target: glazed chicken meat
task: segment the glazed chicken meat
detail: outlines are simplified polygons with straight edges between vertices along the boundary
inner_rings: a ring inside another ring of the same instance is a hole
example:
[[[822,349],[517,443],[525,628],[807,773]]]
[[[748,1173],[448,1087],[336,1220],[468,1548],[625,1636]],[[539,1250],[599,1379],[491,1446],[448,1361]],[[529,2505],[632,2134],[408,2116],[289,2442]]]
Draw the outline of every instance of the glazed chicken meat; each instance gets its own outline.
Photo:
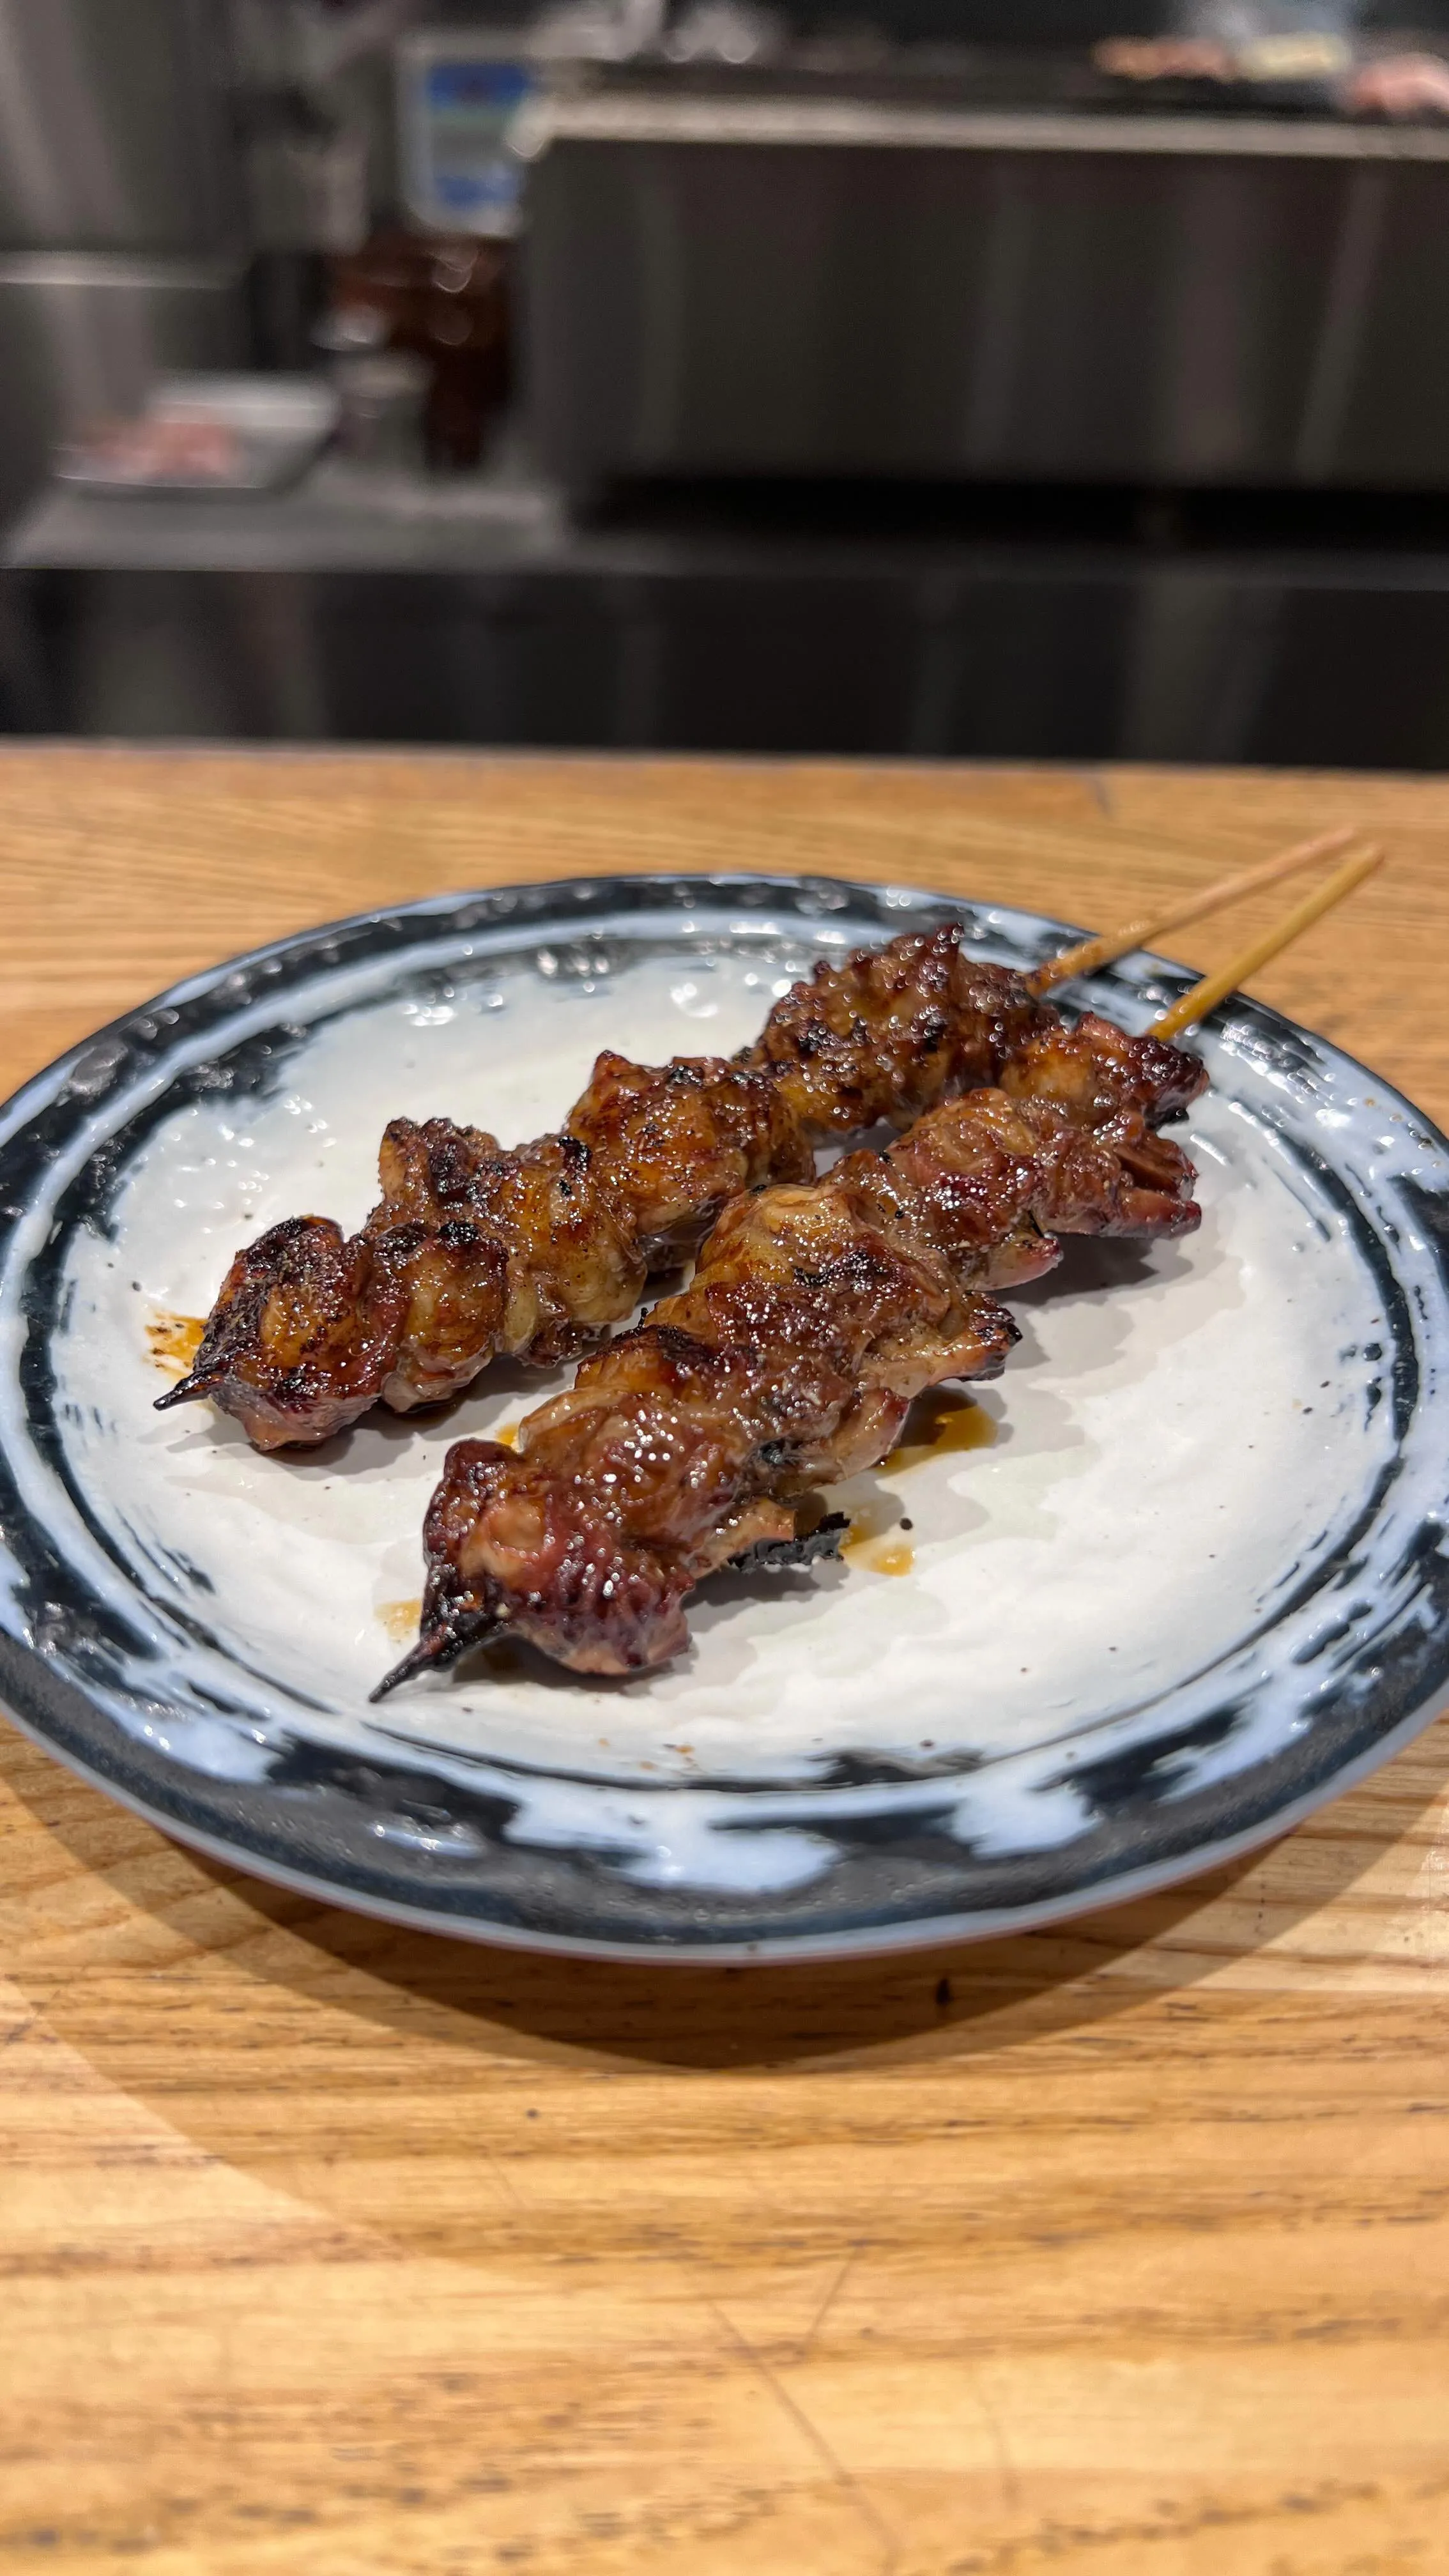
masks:
[[[1109,1139],[1112,1120],[1137,1120],[1139,1156],[1151,1124],[1183,1107],[1198,1083],[1192,1059],[1159,1048],[1148,1076],[1140,1043],[1090,1016],[1070,1036],[1061,1014],[1012,971],[971,959],[955,923],[820,967],[777,1003],[758,1042],[729,1061],[701,1057],[648,1068],[606,1051],[561,1131],[517,1147],[444,1118],[393,1121],[381,1144],[379,1202],[356,1236],[313,1214],[281,1221],[233,1259],[189,1375],[159,1401],[162,1408],[206,1396],[239,1421],[260,1449],[320,1442],[380,1402],[400,1413],[441,1402],[467,1386],[496,1354],[547,1365],[589,1349],[635,1310],[648,1277],[689,1253],[729,1201],[769,1184],[809,1185],[817,1144],[888,1122],[901,1129],[935,1105],[988,1085],[1056,1104],[1075,1126]]]
[[[859,1149],[814,1183],[792,1176],[732,1200],[703,1244],[692,1283],[579,1369],[574,1386],[525,1418],[514,1448],[475,1438],[454,1445],[425,1523],[427,1582],[419,1642],[380,1689],[505,1634],[580,1674],[622,1675],[659,1666],[688,1643],[683,1602],[703,1576],[727,1562],[820,1547],[800,1506],[820,1488],[881,1461],[895,1443],[913,1396],[939,1382],[997,1375],[1018,1333],[995,1295],[1051,1268],[1063,1235],[1180,1236],[1198,1225],[1192,1164],[1156,1127],[1194,1096],[1206,1078],[1196,1057],[1087,1016],[1071,1032],[1050,1012],[1000,1044],[1004,1010],[972,1044],[994,1048],[998,1080],[931,1108],[885,1153]],[[832,1104],[853,1125],[955,1086],[962,1050],[947,1020],[932,1072],[906,1062],[875,1075],[855,1052],[848,1027],[801,1051],[797,1036],[815,1025],[806,1007],[773,1023],[755,1058],[778,1046],[799,1133],[819,1127]]]

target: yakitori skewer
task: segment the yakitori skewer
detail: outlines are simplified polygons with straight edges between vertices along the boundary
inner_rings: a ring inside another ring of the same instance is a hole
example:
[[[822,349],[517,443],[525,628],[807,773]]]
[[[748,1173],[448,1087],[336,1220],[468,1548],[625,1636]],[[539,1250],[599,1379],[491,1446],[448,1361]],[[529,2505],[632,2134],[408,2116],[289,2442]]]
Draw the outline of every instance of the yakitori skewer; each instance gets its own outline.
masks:
[[[588,1346],[634,1310],[648,1274],[691,1248],[726,1201],[742,1189],[813,1177],[813,1144],[885,1120],[901,1127],[939,1101],[1000,1080],[1035,1039],[1062,1026],[1059,1012],[1016,973],[971,959],[955,924],[818,968],[777,1002],[757,1043],[730,1061],[685,1058],[651,1069],[606,1052],[560,1133],[508,1150],[486,1133],[442,1119],[391,1122],[382,1142],[380,1201],[358,1236],[314,1215],[285,1220],[235,1256],[189,1375],[158,1401],[161,1409],[206,1396],[239,1419],[257,1447],[318,1443],[381,1401],[398,1412],[437,1402],[467,1386],[497,1353],[549,1364]],[[1192,898],[1197,917],[1274,872],[1305,863],[1300,848]],[[1144,935],[1140,923],[1107,944],[1117,954]]]
[[[1338,827],[1304,840],[1286,850],[1213,883],[1157,912],[1110,932],[1078,942],[1023,978],[1029,989],[1042,995],[1057,988],[1061,983],[1088,974],[1144,947],[1170,932],[1208,916],[1253,893],[1280,882],[1319,859],[1346,847],[1354,837],[1351,827]]]
[[[1198,1224],[1190,1162],[1153,1128],[1205,1082],[1203,1066],[1165,1042],[1358,886],[1381,860],[1375,850],[1350,861],[1218,975],[1205,978],[1137,1041],[1089,1016],[1026,1047],[1005,1088],[982,1088],[924,1114],[884,1156],[858,1151],[812,1187],[777,1187],[734,1202],[705,1241],[692,1285],[580,1369],[573,1388],[524,1419],[511,1446],[475,1439],[453,1446],[424,1524],[427,1577],[419,1640],[373,1697],[500,1634],[526,1642],[574,1672],[615,1675],[658,1667],[688,1642],[683,1601],[704,1575],[727,1561],[800,1561],[835,1546],[839,1524],[799,1530],[794,1506],[809,1489],[877,1464],[892,1448],[913,1395],[946,1379],[997,1375],[1017,1333],[990,1293],[1043,1273],[1058,1257],[1057,1233],[1183,1234]]]
[[[1318,888],[1224,966],[1209,973],[1151,1024],[1152,1035],[1171,1040],[1184,1031],[1200,1024],[1219,1003],[1351,893],[1384,863],[1382,849],[1372,848],[1343,865]]]

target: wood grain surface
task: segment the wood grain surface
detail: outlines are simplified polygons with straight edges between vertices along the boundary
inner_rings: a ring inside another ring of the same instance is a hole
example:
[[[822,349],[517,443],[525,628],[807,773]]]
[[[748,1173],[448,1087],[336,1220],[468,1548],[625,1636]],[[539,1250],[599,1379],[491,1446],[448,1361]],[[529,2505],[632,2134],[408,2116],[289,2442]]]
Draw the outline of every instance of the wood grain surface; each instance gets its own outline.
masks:
[[[522,2570],[529,2576],[1061,2576],[1421,2576],[1449,2565],[1449,1721],[1371,1781],[1257,1860],[1063,1931],[872,1965],[657,1972],[520,1957],[397,1931],[274,1890],[188,1856],[0,1729],[0,2568],[255,2576]],[[1449,1120],[1442,986],[1449,957],[1449,789],[1427,781],[27,748],[0,750],[0,1083],[7,1087],[104,1018],[221,954],[384,899],[515,877],[650,866],[801,868],[908,880],[1043,905],[1095,926],[1331,821],[1361,821],[1389,844],[1392,866],[1260,983]],[[1192,960],[1209,964],[1270,909],[1190,933]]]

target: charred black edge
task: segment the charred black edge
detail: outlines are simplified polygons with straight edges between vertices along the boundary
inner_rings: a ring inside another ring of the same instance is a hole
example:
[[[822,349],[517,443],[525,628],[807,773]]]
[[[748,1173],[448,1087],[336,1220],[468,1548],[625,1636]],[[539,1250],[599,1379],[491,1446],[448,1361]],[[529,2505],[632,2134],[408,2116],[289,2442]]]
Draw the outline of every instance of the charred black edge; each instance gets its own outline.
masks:
[[[732,1571],[773,1571],[803,1568],[823,1559],[839,1559],[843,1534],[850,1526],[848,1514],[838,1512],[825,1515],[813,1530],[787,1538],[761,1539],[727,1562]]]
[[[202,1400],[223,1383],[225,1372],[208,1372],[190,1374],[161,1396],[153,1400],[153,1409],[163,1412],[185,1403]]]
[[[486,1611],[463,1612],[427,1631],[369,1694],[369,1704],[379,1703],[398,1687],[428,1670],[445,1671],[469,1650],[488,1642],[507,1626],[506,1615]]]

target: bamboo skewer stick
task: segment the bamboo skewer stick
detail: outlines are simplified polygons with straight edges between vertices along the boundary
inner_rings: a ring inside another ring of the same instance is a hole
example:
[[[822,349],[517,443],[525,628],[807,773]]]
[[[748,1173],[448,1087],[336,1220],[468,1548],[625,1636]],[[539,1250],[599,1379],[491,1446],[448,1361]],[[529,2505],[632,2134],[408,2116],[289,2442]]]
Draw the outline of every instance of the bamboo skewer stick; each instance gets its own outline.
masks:
[[[1382,864],[1384,852],[1376,847],[1347,862],[1273,927],[1223,967],[1205,976],[1150,1025],[1149,1035],[1168,1040],[1202,1021],[1214,1007],[1348,895]]]
[[[1259,889],[1276,883],[1317,859],[1343,848],[1355,837],[1350,828],[1340,827],[1313,837],[1223,879],[1155,915],[1078,943],[1023,978],[1029,990],[1042,995],[1066,980],[1089,973],[1151,943],[1160,935],[1199,919]]]

